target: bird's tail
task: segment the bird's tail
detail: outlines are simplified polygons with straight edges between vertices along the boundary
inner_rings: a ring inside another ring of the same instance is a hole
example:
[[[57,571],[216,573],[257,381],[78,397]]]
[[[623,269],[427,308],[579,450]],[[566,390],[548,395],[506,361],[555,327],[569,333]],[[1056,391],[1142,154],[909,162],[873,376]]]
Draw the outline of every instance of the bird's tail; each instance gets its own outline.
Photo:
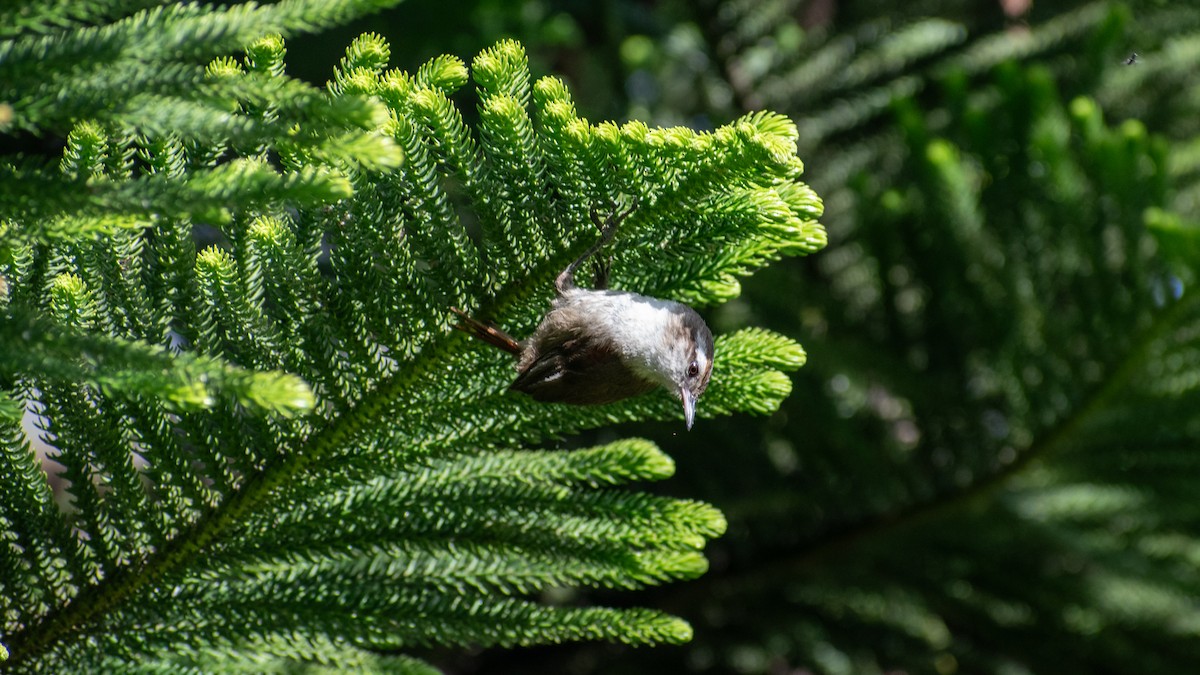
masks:
[[[522,350],[520,343],[502,330],[474,319],[458,308],[453,307],[449,310],[461,318],[461,322],[455,325],[456,328],[465,332],[480,340],[515,356],[519,356]]]

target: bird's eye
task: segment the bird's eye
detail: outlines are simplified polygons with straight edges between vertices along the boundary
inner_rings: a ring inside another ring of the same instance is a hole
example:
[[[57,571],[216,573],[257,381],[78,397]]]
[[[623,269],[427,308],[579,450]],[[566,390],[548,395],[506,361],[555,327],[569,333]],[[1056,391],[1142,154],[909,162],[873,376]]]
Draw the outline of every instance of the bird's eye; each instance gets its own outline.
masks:
[[[687,376],[690,378],[694,378],[698,376],[700,369],[698,364],[696,361],[692,361],[688,367],[687,372]]]

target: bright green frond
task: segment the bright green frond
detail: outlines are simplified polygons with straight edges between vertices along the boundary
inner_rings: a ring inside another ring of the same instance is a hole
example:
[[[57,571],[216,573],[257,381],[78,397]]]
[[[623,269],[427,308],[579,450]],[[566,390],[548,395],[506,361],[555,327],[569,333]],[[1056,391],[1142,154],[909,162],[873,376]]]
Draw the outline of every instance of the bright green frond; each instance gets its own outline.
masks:
[[[36,376],[38,381],[87,382],[105,394],[158,398],[182,409],[210,407],[220,397],[248,406],[290,414],[307,411],[314,403],[307,384],[287,373],[255,372],[229,366],[214,359],[186,354],[173,354],[159,347],[81,333],[26,315],[17,314],[4,317],[0,330],[5,376]],[[57,319],[85,329],[92,318],[85,290],[77,277],[62,277],[51,289],[53,314]]]
[[[813,253],[825,245],[821,200],[799,180],[798,128],[781,114],[755,113],[709,132],[581,120],[562,80],[533,81],[524,47],[505,40],[476,57],[469,72],[461,59],[443,55],[407,73],[389,69],[391,47],[374,33],[355,40],[323,90],[287,77],[285,36],[390,3],[283,0],[274,4],[176,5],[124,14],[97,7],[90,27],[80,15],[48,12],[0,45],[0,99],[17,101],[20,128],[70,131],[61,162],[0,159],[4,216],[0,253],[0,390],[12,410],[0,420],[0,479],[13,488],[0,497],[0,628],[16,671],[292,672],[298,669],[429,672],[425,663],[389,652],[435,645],[527,645],[583,640],[678,644],[692,637],[686,622],[653,610],[589,606],[580,589],[630,590],[695,579],[709,570],[703,548],[727,529],[726,517],[711,504],[635,491],[628,484],[672,477],[676,462],[647,440],[629,439],[576,451],[543,449],[567,436],[617,422],[681,418],[680,402],[666,390],[600,407],[543,404],[509,390],[512,361],[452,329],[454,306],[524,336],[546,310],[556,275],[599,236],[592,221],[631,208],[609,249],[614,287],[708,305],[737,296],[742,279],[776,258]],[[718,338],[713,382],[700,404],[700,417],[776,409],[806,353],[782,335],[752,329]],[[14,417],[30,417],[55,464],[41,469]],[[52,502],[47,474],[56,473],[65,511]],[[479,97],[474,112],[460,108],[469,80]],[[223,53],[247,44],[241,60]]]

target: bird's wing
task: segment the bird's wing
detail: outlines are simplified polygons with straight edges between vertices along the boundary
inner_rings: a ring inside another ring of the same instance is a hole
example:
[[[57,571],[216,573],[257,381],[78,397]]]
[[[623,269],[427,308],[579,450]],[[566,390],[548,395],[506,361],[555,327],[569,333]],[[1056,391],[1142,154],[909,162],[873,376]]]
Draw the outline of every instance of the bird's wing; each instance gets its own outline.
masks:
[[[626,366],[615,351],[601,341],[580,337],[572,337],[555,344],[543,345],[536,358],[526,367],[521,370],[510,388],[527,394],[540,401],[587,405],[610,403],[647,392],[654,387],[653,383],[640,377]]]

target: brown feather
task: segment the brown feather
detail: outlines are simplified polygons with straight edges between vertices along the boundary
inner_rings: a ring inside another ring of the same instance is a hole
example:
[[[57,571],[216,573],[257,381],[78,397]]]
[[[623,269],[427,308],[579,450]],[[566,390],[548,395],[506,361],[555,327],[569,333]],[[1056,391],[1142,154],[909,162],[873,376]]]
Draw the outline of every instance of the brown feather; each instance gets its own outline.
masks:
[[[458,308],[450,307],[451,311],[460,317],[461,322],[455,325],[455,328],[467,333],[478,339],[520,358],[522,351],[522,345],[516,340],[502,330],[474,319]]]
[[[540,401],[584,405],[596,405],[610,403],[646,393],[655,387],[654,383],[638,376],[622,362],[613,347],[585,337],[572,337],[555,343],[544,340],[531,343],[518,366],[519,374],[509,389],[523,392]]]

